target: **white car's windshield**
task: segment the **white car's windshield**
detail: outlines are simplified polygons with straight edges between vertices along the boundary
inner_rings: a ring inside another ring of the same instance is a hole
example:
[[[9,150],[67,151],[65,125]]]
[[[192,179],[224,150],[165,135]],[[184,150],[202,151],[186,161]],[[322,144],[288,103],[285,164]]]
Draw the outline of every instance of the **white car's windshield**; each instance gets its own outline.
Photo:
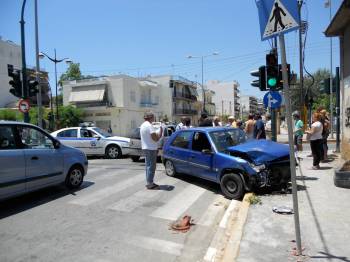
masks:
[[[222,131],[223,130],[218,131],[214,131],[209,133],[210,136],[218,151],[221,152],[225,152],[225,151],[228,147],[237,145],[243,143],[246,139],[245,134],[242,130],[238,129],[230,129],[232,130],[228,130]]]
[[[111,137],[112,135],[105,131],[97,127],[95,127],[91,128],[99,134],[103,136],[104,137]]]

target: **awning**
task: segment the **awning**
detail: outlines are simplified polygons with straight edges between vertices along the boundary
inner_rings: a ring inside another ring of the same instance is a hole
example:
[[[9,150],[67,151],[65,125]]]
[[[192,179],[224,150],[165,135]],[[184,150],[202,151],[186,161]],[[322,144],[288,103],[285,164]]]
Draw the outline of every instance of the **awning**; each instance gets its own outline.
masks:
[[[73,91],[70,93],[69,102],[94,102],[99,101],[97,102],[103,101],[104,97],[105,90],[104,88],[102,89],[87,90]]]

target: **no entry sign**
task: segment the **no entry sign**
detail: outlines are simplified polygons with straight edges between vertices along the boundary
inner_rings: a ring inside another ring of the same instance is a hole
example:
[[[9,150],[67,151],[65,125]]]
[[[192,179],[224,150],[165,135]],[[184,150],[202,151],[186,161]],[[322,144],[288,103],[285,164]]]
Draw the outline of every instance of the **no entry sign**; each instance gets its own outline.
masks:
[[[18,107],[19,111],[23,113],[25,113],[29,112],[30,106],[30,104],[28,100],[22,99],[19,102]]]

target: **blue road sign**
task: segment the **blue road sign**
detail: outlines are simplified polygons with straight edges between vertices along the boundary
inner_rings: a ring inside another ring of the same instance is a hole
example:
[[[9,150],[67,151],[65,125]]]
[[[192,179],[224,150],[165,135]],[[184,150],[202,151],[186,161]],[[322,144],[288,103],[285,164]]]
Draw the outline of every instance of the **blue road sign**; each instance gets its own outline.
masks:
[[[279,92],[275,91],[268,91],[264,96],[263,101],[265,108],[270,108],[275,109],[280,107],[282,102],[282,97]]]
[[[267,39],[275,37],[280,34],[289,32],[298,29],[299,25],[299,17],[297,0],[256,0],[256,4],[258,9],[261,37],[262,40],[267,40]]]

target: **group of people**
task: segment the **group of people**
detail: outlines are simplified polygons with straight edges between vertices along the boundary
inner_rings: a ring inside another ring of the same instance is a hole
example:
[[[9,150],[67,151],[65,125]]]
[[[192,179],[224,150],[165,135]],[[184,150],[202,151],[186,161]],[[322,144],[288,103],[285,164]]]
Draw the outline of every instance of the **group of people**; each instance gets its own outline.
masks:
[[[219,126],[239,128],[243,130],[249,139],[269,139],[271,136],[271,117],[267,114],[265,117],[265,121],[262,120],[262,116],[259,114],[249,114],[247,121],[243,123],[242,121],[232,116],[229,116],[226,124],[223,124],[218,116],[216,116],[212,119],[208,118],[207,114],[203,113],[198,122],[198,126],[203,127],[221,127]],[[142,149],[145,155],[146,169],[146,189],[159,189],[159,186],[153,182],[154,175],[156,167],[156,163],[158,147],[158,142],[161,138],[163,133],[162,126],[157,130],[152,124],[155,119],[153,112],[146,112],[144,116],[145,121],[141,126],[140,130]],[[313,159],[313,164],[312,169],[316,170],[320,169],[320,162],[327,159],[327,152],[328,148],[327,144],[327,140],[329,133],[330,124],[327,111],[323,108],[319,108],[316,112],[313,113],[311,127],[305,130],[307,138],[310,142]],[[303,146],[304,124],[298,111],[294,111],[292,115],[294,120],[294,143],[297,151],[303,151]],[[187,117],[182,117],[180,123],[176,126],[176,130],[191,128],[191,119]]]
[[[312,118],[312,123],[310,128],[305,131],[307,135],[307,139],[310,140],[310,144],[313,158],[313,165],[310,169],[316,170],[320,169],[320,165],[319,165],[321,161],[328,161],[328,148],[327,141],[330,131],[330,122],[328,117],[328,113],[322,106],[313,113]]]

